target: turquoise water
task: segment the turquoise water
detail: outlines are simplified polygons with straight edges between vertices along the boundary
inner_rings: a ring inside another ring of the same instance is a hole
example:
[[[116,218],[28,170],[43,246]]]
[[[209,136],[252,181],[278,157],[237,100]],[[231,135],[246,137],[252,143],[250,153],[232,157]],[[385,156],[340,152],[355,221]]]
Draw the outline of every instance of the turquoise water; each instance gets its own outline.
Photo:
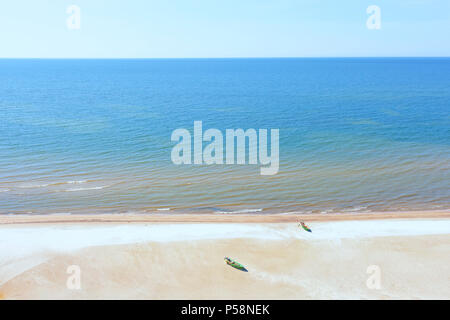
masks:
[[[450,59],[439,58],[427,59],[380,58],[376,59],[233,59],[115,60],[0,60],[0,213],[115,213],[228,212],[283,213],[287,212],[320,213],[382,211],[391,210],[450,209]],[[280,167],[277,175],[260,176],[260,165],[173,165],[170,156],[172,147],[171,132],[178,128],[186,128],[192,132],[194,120],[202,120],[204,129],[280,128]]]

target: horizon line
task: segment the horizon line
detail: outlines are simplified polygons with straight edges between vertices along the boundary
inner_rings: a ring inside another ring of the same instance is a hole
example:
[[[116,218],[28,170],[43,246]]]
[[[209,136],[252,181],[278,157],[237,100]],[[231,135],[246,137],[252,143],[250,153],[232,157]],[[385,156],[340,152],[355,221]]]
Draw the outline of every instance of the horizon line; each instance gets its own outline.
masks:
[[[405,58],[450,58],[450,56],[269,56],[265,57],[251,56],[244,56],[240,57],[0,57],[0,60],[153,60],[163,60],[190,59],[194,60],[195,59],[351,59],[349,58],[358,59],[368,59]]]

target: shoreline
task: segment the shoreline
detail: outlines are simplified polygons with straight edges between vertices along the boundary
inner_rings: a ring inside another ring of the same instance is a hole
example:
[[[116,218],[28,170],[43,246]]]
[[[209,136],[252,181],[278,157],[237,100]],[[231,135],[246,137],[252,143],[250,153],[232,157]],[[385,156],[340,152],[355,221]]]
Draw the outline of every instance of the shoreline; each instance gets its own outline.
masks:
[[[362,213],[344,213],[322,214],[297,214],[293,213],[279,214],[172,214],[168,213],[160,214],[87,214],[59,215],[55,214],[43,215],[0,215],[0,225],[34,224],[85,223],[212,223],[279,223],[296,222],[300,220],[311,222],[343,221],[360,220],[406,219],[419,219],[450,218],[450,210],[431,210],[429,211],[400,211],[384,212]]]

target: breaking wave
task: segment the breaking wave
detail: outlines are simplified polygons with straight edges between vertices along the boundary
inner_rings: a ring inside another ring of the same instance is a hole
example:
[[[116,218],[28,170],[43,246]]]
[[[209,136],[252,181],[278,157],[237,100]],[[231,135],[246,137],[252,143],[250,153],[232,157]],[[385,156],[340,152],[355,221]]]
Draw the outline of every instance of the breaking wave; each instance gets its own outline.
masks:
[[[77,188],[71,188],[64,191],[70,192],[81,191],[95,190],[99,190],[109,187],[107,186],[98,186],[96,187]]]

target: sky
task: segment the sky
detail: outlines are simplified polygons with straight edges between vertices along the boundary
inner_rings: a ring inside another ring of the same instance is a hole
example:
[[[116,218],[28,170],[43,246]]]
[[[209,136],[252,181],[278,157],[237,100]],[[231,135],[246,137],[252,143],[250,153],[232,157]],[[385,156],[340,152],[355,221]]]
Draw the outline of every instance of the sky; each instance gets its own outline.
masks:
[[[0,58],[203,58],[226,57],[341,57],[450,56],[450,0],[270,0],[70,0],[16,0],[2,2],[0,6]],[[366,11],[371,4],[380,7],[380,29],[369,29],[366,24],[370,16]],[[79,29],[73,28],[74,14],[66,11],[73,4],[80,9]],[[67,19],[72,22],[69,29]]]

